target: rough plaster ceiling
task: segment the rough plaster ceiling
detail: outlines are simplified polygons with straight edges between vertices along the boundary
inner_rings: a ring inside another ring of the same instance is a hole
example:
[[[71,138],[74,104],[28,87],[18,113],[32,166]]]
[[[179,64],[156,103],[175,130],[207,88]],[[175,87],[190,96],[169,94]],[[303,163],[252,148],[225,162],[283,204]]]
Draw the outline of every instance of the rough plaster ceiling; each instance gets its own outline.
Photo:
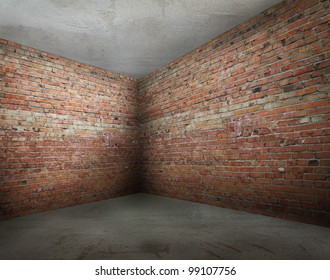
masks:
[[[280,0],[138,0],[0,0],[0,37],[17,42],[58,55],[69,58],[111,71],[139,78],[153,71],[197,47],[229,29],[264,10],[282,1]]]

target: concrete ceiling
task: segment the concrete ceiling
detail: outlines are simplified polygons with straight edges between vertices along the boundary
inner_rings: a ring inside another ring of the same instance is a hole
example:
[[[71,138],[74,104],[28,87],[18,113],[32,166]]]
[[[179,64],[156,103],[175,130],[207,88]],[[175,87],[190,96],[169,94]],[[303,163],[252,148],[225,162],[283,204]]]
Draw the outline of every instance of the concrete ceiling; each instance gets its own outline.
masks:
[[[188,52],[262,11],[282,1],[280,0],[138,0],[0,0],[0,37],[78,61],[102,68],[111,71],[138,78],[153,71]]]

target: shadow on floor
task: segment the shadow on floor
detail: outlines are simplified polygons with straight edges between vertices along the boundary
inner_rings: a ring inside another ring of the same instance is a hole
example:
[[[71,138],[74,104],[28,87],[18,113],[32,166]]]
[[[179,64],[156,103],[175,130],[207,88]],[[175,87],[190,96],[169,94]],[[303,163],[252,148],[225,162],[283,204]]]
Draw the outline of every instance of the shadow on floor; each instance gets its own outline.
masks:
[[[150,195],[141,193],[67,208],[59,209],[4,221],[0,221],[0,259],[158,259],[330,259],[330,228],[289,221],[223,208],[169,198]]]

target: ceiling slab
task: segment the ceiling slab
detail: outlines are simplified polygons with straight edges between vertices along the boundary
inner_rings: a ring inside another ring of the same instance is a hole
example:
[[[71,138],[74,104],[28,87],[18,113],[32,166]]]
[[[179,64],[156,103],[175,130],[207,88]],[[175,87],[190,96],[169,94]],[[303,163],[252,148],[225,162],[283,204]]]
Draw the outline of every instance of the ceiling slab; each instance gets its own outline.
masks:
[[[16,0],[0,0],[0,37],[94,66],[133,77],[140,78],[203,44],[242,22],[268,8],[282,1],[280,0],[147,0],[141,1],[129,0]]]

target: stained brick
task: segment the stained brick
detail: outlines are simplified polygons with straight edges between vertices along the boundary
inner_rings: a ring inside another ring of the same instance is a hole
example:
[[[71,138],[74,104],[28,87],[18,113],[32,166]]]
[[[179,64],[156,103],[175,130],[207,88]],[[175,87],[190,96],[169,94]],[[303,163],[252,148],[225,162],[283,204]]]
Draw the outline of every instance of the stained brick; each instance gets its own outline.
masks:
[[[4,40],[0,40],[0,49],[5,51],[5,59],[0,60],[4,67],[3,80],[6,86],[1,89],[0,104],[1,133],[0,138],[0,168],[1,172],[0,189],[0,219],[82,203],[93,201],[135,192],[138,186],[137,165],[133,163],[139,160],[139,151],[136,140],[137,133],[136,102],[137,82],[133,79],[79,63]],[[7,191],[8,187],[14,191]]]
[[[329,113],[329,95],[321,95],[320,88],[326,88],[326,76],[329,63],[327,42],[324,41],[327,34],[329,6],[319,1],[298,1],[288,0],[270,9],[271,17],[267,16],[267,11],[259,16],[238,26],[205,45],[142,79],[139,84],[140,92],[139,98],[141,113],[141,140],[147,160],[142,160],[141,177],[144,182],[142,189],[147,192],[172,196],[212,204],[205,196],[212,197],[222,206],[251,211],[275,216],[328,225],[329,210],[316,202],[330,194],[330,186],[326,172],[329,168],[328,144],[323,149],[321,143],[329,144],[329,124],[323,121]],[[152,181],[158,168],[163,170],[162,177]],[[212,73],[219,73],[216,82],[208,83]],[[266,190],[275,190],[270,200]],[[233,168],[238,162],[241,167],[239,172]],[[322,194],[314,190],[323,188],[327,191]],[[162,95],[164,87],[171,95]],[[191,180],[189,186],[184,184],[185,178]],[[246,190],[264,190],[258,193]],[[206,97],[212,91],[212,99]],[[170,128],[169,134],[163,132]],[[203,90],[197,90],[201,84]]]
[[[329,172],[329,97],[326,84],[329,72],[329,49],[328,45],[329,5],[319,0],[287,0],[232,29],[215,39],[138,81],[11,42],[0,39],[0,50],[2,83],[0,117],[1,121],[0,146],[1,161],[0,218],[10,217],[132,193],[138,190],[274,216],[325,225],[329,225],[329,197],[330,193]]]

